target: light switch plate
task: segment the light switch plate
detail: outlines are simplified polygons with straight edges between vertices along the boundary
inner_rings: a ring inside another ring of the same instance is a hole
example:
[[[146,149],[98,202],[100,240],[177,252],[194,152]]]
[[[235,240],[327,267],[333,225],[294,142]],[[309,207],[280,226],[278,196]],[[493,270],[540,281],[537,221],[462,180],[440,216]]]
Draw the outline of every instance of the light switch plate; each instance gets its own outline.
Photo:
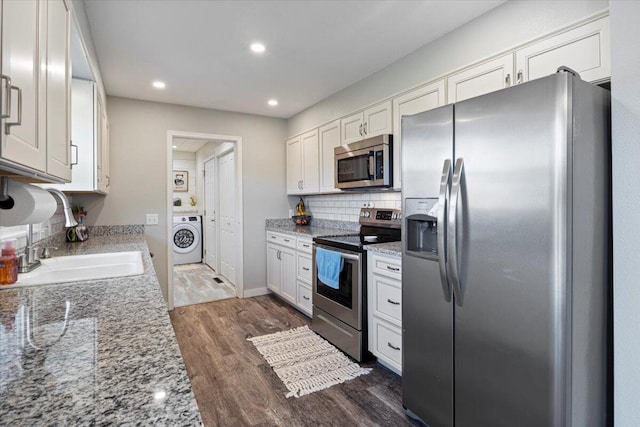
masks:
[[[158,214],[146,214],[146,225],[158,225],[159,223],[159,218]]]

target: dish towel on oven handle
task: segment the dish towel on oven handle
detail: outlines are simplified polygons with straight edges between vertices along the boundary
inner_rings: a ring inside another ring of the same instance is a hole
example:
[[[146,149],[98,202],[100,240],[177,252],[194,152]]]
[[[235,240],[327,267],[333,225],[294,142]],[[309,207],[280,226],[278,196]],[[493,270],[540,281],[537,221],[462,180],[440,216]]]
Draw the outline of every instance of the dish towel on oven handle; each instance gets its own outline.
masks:
[[[339,277],[343,267],[343,260],[342,255],[338,252],[327,250],[320,248],[316,248],[316,264],[318,279],[328,286],[334,289],[339,289]]]

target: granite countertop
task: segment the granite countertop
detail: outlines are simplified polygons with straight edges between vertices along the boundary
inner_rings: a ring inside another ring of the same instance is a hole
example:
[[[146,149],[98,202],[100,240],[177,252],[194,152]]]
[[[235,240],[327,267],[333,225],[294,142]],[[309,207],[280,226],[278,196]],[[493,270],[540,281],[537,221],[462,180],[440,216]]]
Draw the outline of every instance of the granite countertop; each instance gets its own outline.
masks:
[[[397,256],[401,256],[402,252],[402,242],[392,242],[388,243],[380,243],[368,245],[365,246],[365,249],[372,252],[376,252],[388,255]]]
[[[320,225],[315,225],[311,224],[306,226],[296,226],[291,219],[277,219],[273,220],[267,220],[265,226],[266,231],[270,231],[299,236],[307,236],[311,238],[321,236],[355,235],[359,233],[359,224],[340,221],[317,221]]]
[[[142,252],[145,271],[143,275],[85,282],[66,283],[0,290],[0,418],[2,424],[23,425],[114,425],[130,424],[161,425],[201,425],[201,419],[143,234],[94,235],[86,242],[61,244],[54,256],[138,250]]]

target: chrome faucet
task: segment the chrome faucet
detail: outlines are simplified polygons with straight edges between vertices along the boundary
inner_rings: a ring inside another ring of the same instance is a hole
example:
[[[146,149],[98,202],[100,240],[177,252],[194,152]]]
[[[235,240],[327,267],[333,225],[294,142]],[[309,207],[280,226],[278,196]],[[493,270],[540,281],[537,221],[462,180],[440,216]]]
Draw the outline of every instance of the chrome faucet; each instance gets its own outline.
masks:
[[[33,224],[28,224],[27,240],[26,241],[25,253],[19,256],[19,272],[23,273],[31,271],[41,265],[40,261],[36,256],[36,249],[39,249],[33,245]],[[63,205],[63,210],[65,217],[65,227],[68,228],[77,226],[78,224],[73,215],[67,196],[60,190],[52,188],[46,188],[47,191],[60,199]]]

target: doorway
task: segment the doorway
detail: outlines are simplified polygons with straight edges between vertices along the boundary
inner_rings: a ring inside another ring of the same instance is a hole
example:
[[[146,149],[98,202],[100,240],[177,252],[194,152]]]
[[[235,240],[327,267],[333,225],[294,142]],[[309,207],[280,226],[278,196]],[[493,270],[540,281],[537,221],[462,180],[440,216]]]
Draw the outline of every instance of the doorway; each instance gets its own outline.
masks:
[[[243,292],[242,279],[242,212],[241,137],[232,136],[174,131],[167,131],[167,173],[169,178],[167,182],[167,229],[169,240],[167,249],[168,305],[170,310],[177,306],[205,302],[235,296],[241,297]],[[194,215],[202,222],[202,257],[196,262],[174,266],[175,256],[173,249],[174,203],[176,198],[173,176],[175,169],[174,158],[183,159],[188,157],[182,151],[191,151],[195,159],[194,178],[189,183],[189,190],[183,199],[188,199],[190,207],[178,207],[178,215]]]

